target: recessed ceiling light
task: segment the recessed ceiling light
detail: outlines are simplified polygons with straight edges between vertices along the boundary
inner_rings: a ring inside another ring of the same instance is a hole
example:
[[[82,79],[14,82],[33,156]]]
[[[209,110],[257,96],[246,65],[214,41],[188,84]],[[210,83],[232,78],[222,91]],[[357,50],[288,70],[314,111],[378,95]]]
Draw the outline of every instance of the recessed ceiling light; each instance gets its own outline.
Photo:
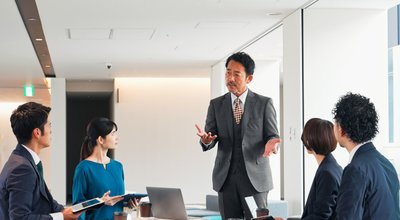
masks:
[[[33,18],[28,18],[29,21],[37,21],[37,19],[32,17]]]
[[[282,15],[282,12],[269,12],[268,11],[267,16],[278,16]]]
[[[45,65],[46,68],[50,68],[52,66],[48,65]]]
[[[35,41],[43,41],[43,38],[35,38]]]

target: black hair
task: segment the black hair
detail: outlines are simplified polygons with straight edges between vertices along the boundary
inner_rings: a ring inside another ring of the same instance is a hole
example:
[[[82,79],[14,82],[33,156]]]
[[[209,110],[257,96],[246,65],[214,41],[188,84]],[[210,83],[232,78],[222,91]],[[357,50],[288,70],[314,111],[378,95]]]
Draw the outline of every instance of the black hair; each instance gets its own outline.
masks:
[[[233,54],[226,60],[225,67],[227,67],[229,62],[232,60],[240,63],[244,66],[246,74],[246,76],[253,75],[255,67],[255,63],[253,59],[247,54],[243,52],[238,52]]]
[[[10,117],[10,121],[13,132],[16,137],[19,144],[27,144],[32,138],[32,133],[35,128],[39,128],[43,135],[44,131],[44,126],[47,122],[48,116],[51,110],[51,108],[35,102],[28,102],[19,106],[15,109]]]
[[[95,118],[91,120],[87,126],[86,132],[87,132],[86,136],[84,139],[81,149],[81,160],[83,160],[90,156],[93,152],[94,148],[97,144],[97,138],[101,136],[103,138],[104,138],[109,134],[111,133],[113,129],[118,130],[116,123],[108,119],[108,118],[101,117],[99,118]]]
[[[374,138],[378,132],[378,116],[373,103],[367,98],[359,94],[348,93],[341,97],[332,111],[335,121],[340,125],[343,130],[351,140],[355,143],[362,143],[370,140]]]
[[[323,155],[327,155],[336,149],[337,143],[334,133],[333,127],[333,123],[329,121],[317,118],[313,118],[308,120],[304,128],[301,138],[304,146],[309,150],[313,150],[316,154]]]

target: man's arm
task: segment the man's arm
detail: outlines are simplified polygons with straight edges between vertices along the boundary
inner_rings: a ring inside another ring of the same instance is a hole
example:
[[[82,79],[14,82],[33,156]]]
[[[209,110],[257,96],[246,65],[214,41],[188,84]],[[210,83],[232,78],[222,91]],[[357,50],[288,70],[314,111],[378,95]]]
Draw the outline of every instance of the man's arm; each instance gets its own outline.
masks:
[[[264,131],[263,129],[264,134],[263,134],[266,139],[267,143],[270,139],[275,138],[279,138],[279,131],[278,133],[276,114],[275,108],[274,108],[272,99],[269,98],[266,103],[266,105],[264,115],[264,123],[263,121]]]
[[[265,149],[264,156],[270,156],[272,152],[273,153],[277,153],[277,149],[279,142],[280,144],[279,134],[277,126],[276,112],[273,103],[272,99],[268,98],[266,105],[264,114],[263,131],[263,135],[266,139]]]
[[[210,102],[207,114],[205,129],[204,131],[201,129],[199,125],[196,125],[197,130],[198,130],[197,134],[200,138],[200,143],[203,149],[203,151],[206,151],[213,148],[216,144],[218,141],[217,131],[215,111],[214,107],[212,102],[210,100]]]
[[[10,193],[9,202],[9,213],[10,219],[15,219],[28,220],[32,219],[51,220],[52,218],[48,213],[34,214],[32,213],[33,205],[37,206],[41,204],[32,204],[33,199],[34,195],[35,187],[39,187],[35,181],[37,177],[33,168],[26,164],[22,164],[17,167],[11,172],[6,184],[7,189]]]

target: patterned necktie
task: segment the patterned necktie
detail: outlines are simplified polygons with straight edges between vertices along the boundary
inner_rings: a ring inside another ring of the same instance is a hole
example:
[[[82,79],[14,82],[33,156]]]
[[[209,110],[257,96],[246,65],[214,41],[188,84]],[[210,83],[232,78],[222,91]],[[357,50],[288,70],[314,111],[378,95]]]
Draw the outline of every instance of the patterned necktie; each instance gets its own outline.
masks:
[[[237,97],[234,102],[234,116],[236,124],[239,124],[242,116],[242,112],[243,113],[240,105],[240,101],[239,97]]]
[[[43,178],[44,180],[43,173],[43,166],[41,160],[37,165],[37,167],[39,174],[42,180]]]

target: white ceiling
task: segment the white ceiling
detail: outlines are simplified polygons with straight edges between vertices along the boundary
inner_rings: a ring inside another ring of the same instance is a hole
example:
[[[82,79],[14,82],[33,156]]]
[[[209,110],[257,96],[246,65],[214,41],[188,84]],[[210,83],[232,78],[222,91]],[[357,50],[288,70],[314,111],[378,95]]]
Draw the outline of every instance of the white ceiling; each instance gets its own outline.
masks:
[[[305,0],[67,0],[36,0],[56,76],[69,79],[111,79],[115,77],[173,77],[177,76],[200,77],[208,76],[210,67],[280,21],[286,16],[309,1]],[[0,36],[0,88],[22,87],[26,82],[44,88],[43,73],[14,0],[1,0],[0,5],[0,28],[3,32]],[[400,1],[388,0],[321,0],[312,7],[336,7],[383,8],[395,5]],[[271,44],[262,52],[265,59],[281,56],[282,39],[278,31],[273,35],[269,36]],[[267,14],[276,12],[282,13],[276,17]],[[112,67],[109,71],[105,65],[112,62]]]

